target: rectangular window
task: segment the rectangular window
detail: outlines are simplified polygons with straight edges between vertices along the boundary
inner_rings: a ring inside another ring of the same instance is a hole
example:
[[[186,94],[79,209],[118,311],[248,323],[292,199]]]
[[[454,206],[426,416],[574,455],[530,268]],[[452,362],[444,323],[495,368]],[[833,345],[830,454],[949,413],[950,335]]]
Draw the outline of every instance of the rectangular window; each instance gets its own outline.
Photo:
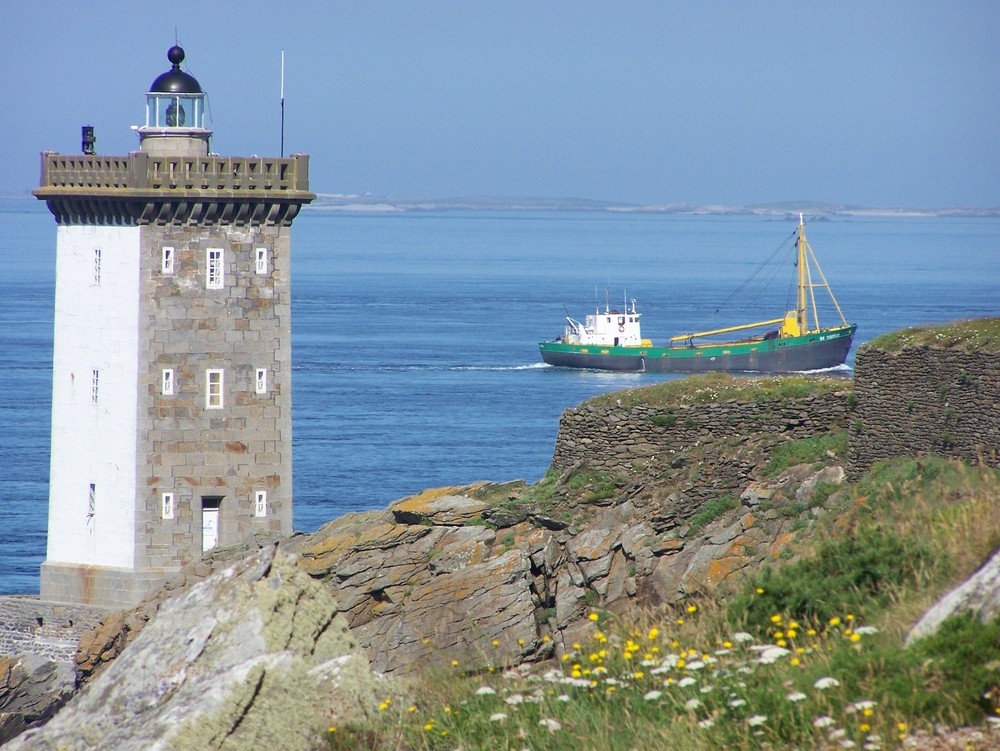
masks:
[[[161,499],[161,513],[162,519],[174,519],[174,495],[171,491],[170,493],[163,493]]]
[[[255,384],[255,393],[260,394],[265,394],[267,391],[267,369],[261,368],[256,369]]]
[[[266,491],[255,491],[255,504],[254,513],[255,517],[267,517],[267,495]]]
[[[174,373],[173,369],[163,369],[162,374],[161,393],[164,395],[172,395],[174,392]]]
[[[175,249],[172,247],[163,247],[162,252],[162,274],[173,274],[174,272]]]
[[[100,248],[94,248],[93,269],[93,281],[94,285],[101,285],[101,268],[102,252]]]
[[[255,249],[255,269],[257,274],[268,274],[267,253],[267,249],[263,247],[259,247]]]
[[[223,406],[223,370],[219,369],[215,369],[206,371],[206,409],[221,409]]]
[[[91,392],[91,401],[94,405],[98,403],[99,391],[99,369],[92,369]]]
[[[88,509],[87,516],[89,520],[94,518],[96,511],[96,485],[93,483],[89,484],[88,503]]]
[[[224,287],[223,262],[223,250],[219,248],[209,248],[207,251],[207,279],[206,286],[210,289],[220,289]]]

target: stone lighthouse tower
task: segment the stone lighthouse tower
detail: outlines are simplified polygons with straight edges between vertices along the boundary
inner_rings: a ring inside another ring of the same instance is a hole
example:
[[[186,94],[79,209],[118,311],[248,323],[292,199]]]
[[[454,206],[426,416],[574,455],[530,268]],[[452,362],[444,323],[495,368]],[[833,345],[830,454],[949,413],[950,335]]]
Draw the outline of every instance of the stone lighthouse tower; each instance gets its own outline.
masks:
[[[93,155],[92,134],[85,131],[83,156],[42,153],[41,184],[34,194],[46,202],[57,223],[57,244],[50,484],[47,555],[41,569],[42,599],[118,607],[133,604],[187,562],[214,547],[291,532],[292,517],[290,263],[290,225],[302,206],[316,197],[308,191],[308,156],[286,158],[224,157],[209,153],[210,132],[205,126],[205,95],[196,79],[181,69],[185,51],[176,45],[167,52],[172,68],[155,79],[146,95],[145,124],[137,128],[140,149],[125,156]]]

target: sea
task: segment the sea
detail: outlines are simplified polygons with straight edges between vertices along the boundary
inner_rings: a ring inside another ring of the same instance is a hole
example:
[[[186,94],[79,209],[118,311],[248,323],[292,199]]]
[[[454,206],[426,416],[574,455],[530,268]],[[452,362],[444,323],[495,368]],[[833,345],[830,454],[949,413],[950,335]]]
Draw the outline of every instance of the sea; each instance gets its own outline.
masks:
[[[659,344],[672,335],[779,317],[792,298],[793,261],[788,253],[799,217],[641,214],[624,212],[494,211],[353,212],[306,207],[292,228],[294,527],[309,532],[348,512],[376,509],[426,488],[480,481],[539,480],[549,467],[561,412],[597,394],[649,384],[678,376],[557,369],[540,363],[537,343],[561,335],[567,315],[580,320],[595,309],[619,309],[636,299],[644,336]],[[0,554],[0,594],[37,593],[46,546],[56,224],[44,205],[29,197],[0,200]],[[893,329],[1000,314],[1000,218],[854,216],[807,220],[806,233],[846,319],[859,325],[855,347]],[[827,306],[819,311],[823,325],[839,323],[838,313]],[[835,374],[849,377],[855,351]],[[773,255],[778,270],[760,264]]]

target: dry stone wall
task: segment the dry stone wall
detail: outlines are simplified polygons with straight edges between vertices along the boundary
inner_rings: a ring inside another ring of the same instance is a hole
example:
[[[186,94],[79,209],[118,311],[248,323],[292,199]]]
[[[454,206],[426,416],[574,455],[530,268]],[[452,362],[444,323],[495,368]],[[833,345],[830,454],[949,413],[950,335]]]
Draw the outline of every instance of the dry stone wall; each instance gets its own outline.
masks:
[[[71,662],[81,636],[98,624],[107,611],[91,606],[48,603],[29,596],[2,596],[0,600],[0,655],[33,655],[56,661]]]
[[[854,400],[849,433],[849,476],[858,478],[878,461],[897,457],[933,453],[1000,467],[1000,354],[919,346],[892,352],[876,348],[863,348],[856,354]]]
[[[579,463],[594,469],[615,473],[635,471],[654,458],[720,439],[770,433],[793,439],[808,437],[847,427],[850,390],[801,398],[743,404],[733,400],[716,403],[667,407],[639,406],[598,407],[585,405],[565,410],[561,416],[552,465],[558,469],[565,469]]]

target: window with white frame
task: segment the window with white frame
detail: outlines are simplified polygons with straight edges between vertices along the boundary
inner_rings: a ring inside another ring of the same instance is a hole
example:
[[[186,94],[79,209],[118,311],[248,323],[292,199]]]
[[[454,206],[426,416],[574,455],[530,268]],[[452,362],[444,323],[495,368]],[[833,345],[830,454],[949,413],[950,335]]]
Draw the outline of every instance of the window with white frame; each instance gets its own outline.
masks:
[[[221,409],[223,406],[223,370],[219,369],[206,370],[206,409]]]
[[[88,520],[93,519],[96,512],[96,484],[90,482],[89,486],[88,497],[88,507],[87,516]]]
[[[170,492],[162,493],[161,500],[161,515],[162,519],[174,519],[174,493]]]
[[[91,403],[96,404],[98,403],[99,392],[100,372],[98,369],[92,369],[91,388]]]
[[[165,369],[162,371],[161,388],[161,393],[164,395],[174,395],[174,384],[175,382],[173,369]]]
[[[207,274],[206,287],[210,289],[221,289],[224,285],[223,252],[222,248],[208,248],[206,258],[206,268]]]
[[[93,256],[93,285],[101,285],[101,278],[102,250],[99,248],[95,248]]]
[[[257,247],[255,250],[255,266],[256,274],[268,274],[267,248],[263,247]]]
[[[175,249],[172,247],[162,247],[162,264],[161,269],[163,274],[174,274],[175,254]]]
[[[255,394],[265,394],[267,391],[267,368],[257,368],[255,372]]]
[[[267,517],[267,492],[262,490],[255,491],[255,496],[254,517]]]

